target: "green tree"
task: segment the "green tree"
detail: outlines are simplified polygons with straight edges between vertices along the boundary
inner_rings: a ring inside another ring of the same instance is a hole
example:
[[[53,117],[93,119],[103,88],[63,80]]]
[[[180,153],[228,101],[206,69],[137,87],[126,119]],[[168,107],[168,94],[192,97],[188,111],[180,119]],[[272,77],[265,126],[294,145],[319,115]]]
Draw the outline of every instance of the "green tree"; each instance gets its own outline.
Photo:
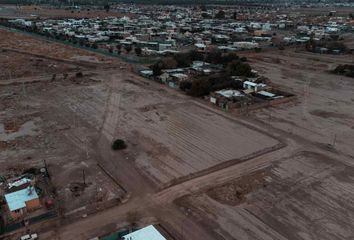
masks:
[[[218,50],[213,50],[215,51],[211,51],[207,54],[206,58],[206,62],[217,64],[221,62],[222,60],[222,52]]]
[[[232,76],[242,76],[251,77],[252,75],[252,69],[250,65],[249,64],[238,61],[233,61],[227,65],[227,73]]]
[[[132,46],[131,45],[127,45],[124,47],[126,52],[129,54],[132,50]]]
[[[188,91],[192,88],[192,82],[188,80],[184,80],[180,82],[179,86],[180,90],[185,91],[185,92]]]
[[[136,55],[139,56],[142,54],[142,49],[140,47],[136,47],[135,50]]]
[[[107,4],[104,6],[104,10],[107,12],[111,11],[110,10],[110,6],[111,5]]]
[[[208,80],[208,78],[200,78],[193,80],[192,83],[190,90],[188,92],[191,96],[198,97],[204,96],[210,93],[210,84]]]
[[[225,17],[225,12],[222,10],[221,10],[217,12],[215,16],[216,19],[224,19]]]
[[[112,144],[112,149],[115,150],[121,150],[127,148],[127,146],[124,140],[120,139],[115,140]]]
[[[164,66],[162,61],[159,61],[157,62],[150,67],[152,69],[154,77],[155,76],[160,76],[162,74],[162,70]]]

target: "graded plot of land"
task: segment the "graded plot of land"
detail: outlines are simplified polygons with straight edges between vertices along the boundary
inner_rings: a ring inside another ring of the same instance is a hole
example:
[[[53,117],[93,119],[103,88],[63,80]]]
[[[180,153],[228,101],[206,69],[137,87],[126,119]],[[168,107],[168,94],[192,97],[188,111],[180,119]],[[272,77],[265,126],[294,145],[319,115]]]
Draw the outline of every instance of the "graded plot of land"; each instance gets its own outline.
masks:
[[[75,66],[61,62],[50,60],[37,57],[27,56],[29,55],[3,50],[2,52],[0,49],[0,80],[8,80],[16,78],[28,78],[42,76],[47,75],[68,73],[79,69]]]
[[[112,9],[109,11],[102,9],[98,9],[97,7],[93,8],[89,6],[78,9],[74,9],[66,8],[68,9],[60,8],[56,8],[48,6],[33,5],[31,6],[20,6],[16,8],[11,6],[3,7],[4,8],[3,12],[6,17],[5,13],[11,12],[15,15],[31,17],[51,18],[93,18],[98,17],[102,18],[107,17],[120,17],[127,16],[131,17],[135,14],[127,13],[123,14],[116,11]],[[1,10],[0,13],[1,15]]]
[[[182,104],[170,105],[160,105],[149,111],[143,111],[132,116],[134,120],[131,124],[133,125],[133,129],[139,129],[139,131],[137,139],[141,139],[148,156],[137,160],[138,165],[160,182],[165,183],[174,179],[186,176],[201,171],[230,160],[242,159],[250,155],[261,152],[276,146],[279,142],[271,137],[249,128],[241,124],[214,113],[190,102],[186,102]]]
[[[42,167],[46,160],[57,194],[55,199],[60,205],[60,209],[65,213],[95,209],[97,204],[103,205],[120,198],[124,195],[124,191],[111,180],[109,176],[97,165],[97,156],[93,146],[97,138],[99,126],[103,117],[103,108],[106,95],[101,93],[101,88],[92,83],[81,85],[68,80],[65,82],[35,83],[22,86],[5,86],[0,89],[0,97],[2,104],[0,110],[0,176],[13,172],[18,174],[31,167]]]
[[[354,196],[354,169],[334,160],[322,155],[304,152],[279,162],[265,173],[263,177],[255,181],[253,176],[248,183],[248,189],[238,186],[246,186],[245,182],[241,179],[229,184],[228,188],[233,189],[232,184],[240,190],[235,191],[235,199],[239,196],[240,200],[236,205],[227,202],[226,198],[230,199],[230,193],[215,196],[209,192],[196,196],[190,197],[182,204],[191,209],[196,217],[202,217],[212,228],[226,239],[262,239],[297,240],[318,239],[327,240],[352,239],[354,235],[354,227],[353,216],[354,203],[352,200]],[[222,193],[220,189],[211,189],[212,192]],[[243,197],[243,190],[247,194]]]
[[[295,133],[301,136],[321,144],[331,144],[335,143],[335,147],[339,150],[348,154],[354,157],[354,151],[351,144],[354,140],[354,114],[352,110],[354,107],[354,100],[353,96],[354,86],[354,82],[352,78],[336,75],[329,72],[339,64],[347,64],[353,61],[352,55],[344,55],[338,56],[308,53],[304,52],[298,53],[289,50],[283,53],[275,54],[263,53],[256,57],[253,64],[255,68],[271,79],[273,83],[283,86],[283,88],[296,94],[298,98],[298,103],[266,109],[262,109],[255,114],[257,118],[276,127],[291,133]]]
[[[2,29],[0,29],[0,48],[13,50],[21,53],[25,53],[32,54],[32,56],[40,56],[46,58],[50,58],[58,60],[63,60],[80,62],[101,63],[116,63],[120,61],[115,58],[111,58],[76,48],[53,42],[44,40],[39,37],[34,38],[33,36],[28,35]]]

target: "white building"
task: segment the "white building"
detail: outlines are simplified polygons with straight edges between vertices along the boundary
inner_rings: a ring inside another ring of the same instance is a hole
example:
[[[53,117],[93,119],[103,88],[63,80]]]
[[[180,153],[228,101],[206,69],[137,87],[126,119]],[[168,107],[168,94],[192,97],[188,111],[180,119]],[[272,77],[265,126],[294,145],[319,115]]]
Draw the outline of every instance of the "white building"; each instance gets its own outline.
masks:
[[[150,225],[146,227],[132,233],[123,236],[123,240],[168,240],[152,225]]]

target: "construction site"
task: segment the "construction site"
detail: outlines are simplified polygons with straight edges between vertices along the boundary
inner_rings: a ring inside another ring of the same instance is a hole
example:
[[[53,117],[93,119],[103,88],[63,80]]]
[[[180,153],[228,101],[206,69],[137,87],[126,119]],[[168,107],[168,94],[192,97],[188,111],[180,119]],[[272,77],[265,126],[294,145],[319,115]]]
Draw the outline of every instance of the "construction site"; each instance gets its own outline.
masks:
[[[157,226],[167,239],[177,240],[252,239],[307,239],[337,240],[354,238],[354,180],[353,169],[354,150],[352,144],[354,140],[354,81],[349,77],[333,75],[330,71],[339,64],[353,64],[353,55],[318,55],[295,48],[244,53],[254,68],[284,91],[295,93],[297,97],[295,101],[241,113],[234,111],[225,112],[201,99],[191,97],[168,87],[141,77],[133,71],[135,66],[120,59],[19,32],[0,28],[0,187],[5,200],[1,201],[1,239],[17,239],[27,233],[37,233],[40,239],[100,239],[123,230],[140,229],[149,225]],[[10,202],[11,187],[25,186],[30,204],[25,205],[26,210],[17,218],[18,208],[12,209]],[[117,139],[123,139],[127,148],[117,151],[112,150],[112,143]],[[24,12],[42,10],[23,8]]]

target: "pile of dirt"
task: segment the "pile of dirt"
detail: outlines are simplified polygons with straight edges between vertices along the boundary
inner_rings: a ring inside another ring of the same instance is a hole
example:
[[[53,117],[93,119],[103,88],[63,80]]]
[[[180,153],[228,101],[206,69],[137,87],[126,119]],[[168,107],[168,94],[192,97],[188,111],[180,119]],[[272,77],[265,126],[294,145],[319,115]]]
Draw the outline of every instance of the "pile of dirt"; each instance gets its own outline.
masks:
[[[246,195],[262,187],[266,187],[266,183],[265,178],[267,175],[267,171],[259,171],[247,176],[242,177],[234,181],[220,186],[209,190],[206,192],[208,196],[217,201],[221,203],[234,206],[239,204],[245,201]]]

